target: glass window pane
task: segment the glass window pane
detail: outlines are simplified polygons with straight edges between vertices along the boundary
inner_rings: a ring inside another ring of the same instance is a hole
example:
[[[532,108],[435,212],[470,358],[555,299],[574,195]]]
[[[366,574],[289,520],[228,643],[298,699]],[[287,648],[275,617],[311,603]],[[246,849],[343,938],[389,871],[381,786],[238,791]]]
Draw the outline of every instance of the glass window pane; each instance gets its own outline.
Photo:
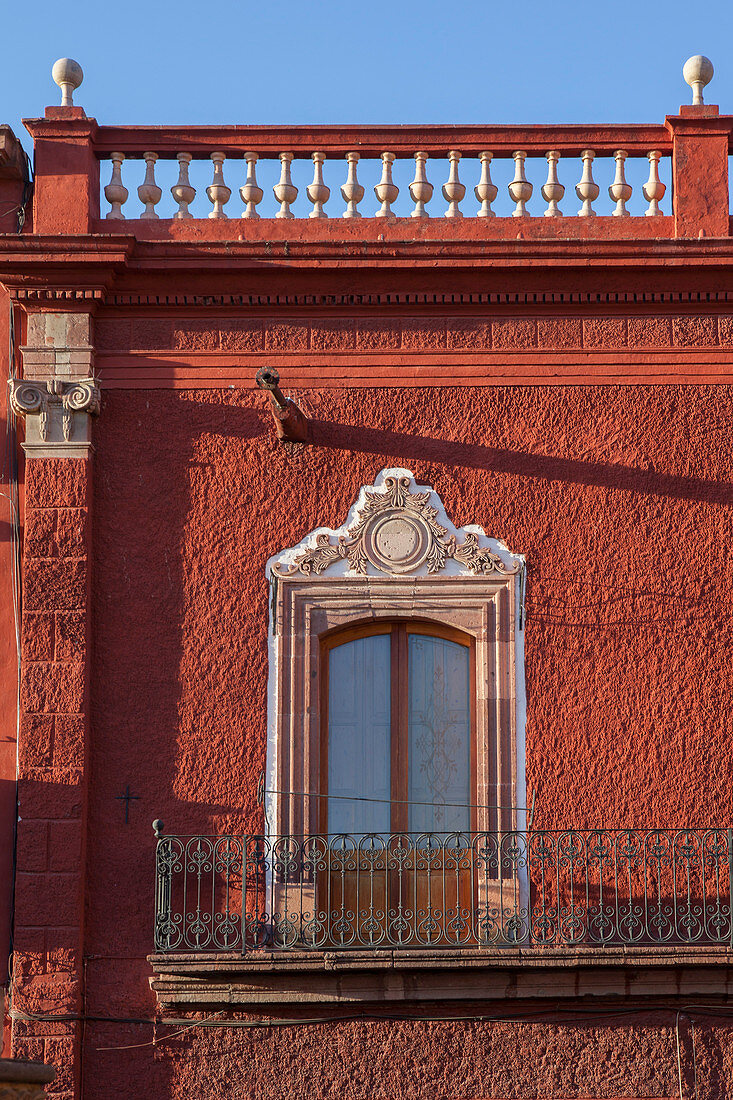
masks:
[[[390,832],[390,669],[391,637],[387,634],[360,638],[331,649],[329,659],[328,790],[330,796],[328,807],[328,833]],[[353,799],[369,797],[382,800],[378,802],[360,802]]]
[[[437,637],[410,633],[408,644],[409,667],[408,706],[408,766],[409,832],[437,831],[442,833],[470,829],[470,751],[469,648]]]

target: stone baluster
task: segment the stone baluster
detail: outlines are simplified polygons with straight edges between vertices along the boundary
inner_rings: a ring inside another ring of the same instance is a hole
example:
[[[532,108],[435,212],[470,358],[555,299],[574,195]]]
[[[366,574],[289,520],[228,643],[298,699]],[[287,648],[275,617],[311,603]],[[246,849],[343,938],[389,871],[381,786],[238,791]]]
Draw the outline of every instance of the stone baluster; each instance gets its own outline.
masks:
[[[626,217],[630,216],[626,206],[632,194],[632,187],[625,178],[625,164],[628,154],[625,150],[616,150],[614,156],[616,169],[614,179],[608,190],[609,196],[616,204],[612,214],[617,217]]]
[[[381,156],[382,164],[382,175],[380,181],[374,188],[375,195],[381,205],[375,216],[391,222],[396,220],[396,216],[391,208],[391,204],[396,201],[399,194],[399,189],[392,179],[392,166],[396,156],[390,152],[383,152]]]
[[[425,207],[432,197],[433,191],[433,185],[428,182],[426,174],[426,164],[429,154],[425,152],[416,152],[414,156],[415,162],[415,178],[409,186],[410,195],[415,204],[411,217],[421,218],[430,216]]]
[[[174,215],[174,219],[190,219],[194,216],[189,212],[189,206],[196,194],[195,188],[190,184],[189,175],[189,166],[193,156],[189,153],[182,152],[176,155],[179,165],[179,177],[176,183],[170,188],[174,201],[178,203],[178,209]]]
[[[526,178],[524,169],[527,156],[526,151],[516,151],[512,154],[515,164],[515,175],[508,187],[510,196],[516,205],[512,217],[521,217],[528,216],[526,204],[532,196],[533,186]]]
[[[143,155],[146,166],[145,180],[137,189],[140,201],[144,204],[145,208],[139,218],[144,219],[158,219],[159,215],[155,211],[154,207],[160,200],[162,196],[162,191],[155,181],[155,165],[159,156],[155,152],[145,152]]]
[[[564,194],[565,188],[558,180],[557,171],[557,164],[561,155],[557,150],[551,150],[546,153],[546,159],[548,163],[548,178],[541,190],[543,198],[547,201],[548,207],[544,213],[544,217],[561,217],[562,213],[558,205]]]
[[[213,205],[213,210],[208,214],[209,219],[226,219],[228,216],[222,208],[228,202],[231,196],[231,189],[226,186],[223,175],[223,163],[227,156],[222,152],[213,152],[210,158],[213,162],[214,170],[212,184],[208,186],[206,190],[208,198]]]
[[[124,153],[118,152],[111,152],[110,157],[112,164],[112,172],[109,184],[104,189],[105,196],[112,208],[106,215],[106,219],[126,219],[121,206],[127,201],[129,193],[122,180],[121,169],[122,162],[126,159]]]
[[[357,169],[360,156],[358,152],[350,152],[345,155],[348,167],[346,183],[341,187],[341,194],[348,207],[342,216],[345,219],[357,219],[363,217],[357,208],[364,195],[364,187],[358,182]]]
[[[498,187],[492,182],[490,174],[490,165],[494,155],[488,151],[483,151],[478,154],[481,167],[481,176],[479,182],[474,189],[475,196],[481,205],[477,217],[496,217],[495,213],[490,206],[496,198],[498,193]]]
[[[273,188],[273,192],[276,199],[280,204],[280,208],[276,215],[276,219],[286,219],[291,220],[295,217],[290,208],[291,204],[295,202],[299,191],[292,182],[291,173],[291,164],[294,158],[294,153],[284,152],[279,155],[281,166],[281,173],[279,181]]]
[[[323,208],[330,195],[330,190],[323,181],[323,166],[326,156],[324,152],[315,152],[311,155],[314,166],[314,177],[312,182],[306,189],[307,197],[314,207],[308,217],[312,219],[324,219],[328,217]]]
[[[448,182],[442,186],[443,197],[449,204],[448,209],[445,213],[445,218],[462,218],[463,215],[459,208],[459,204],[465,196],[465,186],[459,181],[458,168],[462,153],[453,149],[448,153],[450,168]]]
[[[644,197],[650,205],[645,212],[645,216],[660,216],[662,213],[658,206],[666,191],[666,185],[659,179],[659,162],[662,156],[661,152],[656,150],[648,152],[649,170],[649,177],[642,189]]]
[[[240,195],[246,206],[241,218],[248,219],[259,219],[260,217],[256,209],[257,204],[263,199],[263,190],[257,185],[256,174],[256,166],[258,158],[258,154],[254,152],[245,152],[244,159],[247,165],[247,174],[245,183],[240,189]]]
[[[586,217],[596,216],[596,212],[592,209],[592,204],[599,195],[600,189],[593,179],[592,170],[592,164],[596,153],[590,149],[586,149],[581,152],[583,167],[581,180],[575,187],[576,194],[583,204],[577,216]]]

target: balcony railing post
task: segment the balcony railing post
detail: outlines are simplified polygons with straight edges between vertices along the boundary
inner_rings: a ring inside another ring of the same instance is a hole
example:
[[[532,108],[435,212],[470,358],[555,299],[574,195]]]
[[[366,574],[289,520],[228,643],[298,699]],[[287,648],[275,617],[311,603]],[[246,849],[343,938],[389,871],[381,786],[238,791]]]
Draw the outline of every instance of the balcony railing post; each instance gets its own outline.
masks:
[[[728,167],[728,153],[730,126],[726,120],[719,118],[718,106],[682,106],[678,116],[667,116],[665,123],[673,138],[672,168],[673,182],[673,204],[676,237],[696,238],[705,237],[726,237],[730,235]]]
[[[733,948],[733,829],[728,828],[728,861],[729,883],[729,940],[731,948]]]

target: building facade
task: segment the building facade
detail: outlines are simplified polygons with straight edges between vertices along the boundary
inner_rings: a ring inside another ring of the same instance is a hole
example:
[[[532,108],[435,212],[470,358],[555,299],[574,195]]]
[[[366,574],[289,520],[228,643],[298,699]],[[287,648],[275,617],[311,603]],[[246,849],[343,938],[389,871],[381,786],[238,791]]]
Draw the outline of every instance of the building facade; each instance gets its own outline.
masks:
[[[733,119],[702,103],[705,64],[685,71],[698,101],[651,125],[484,127],[149,127],[100,125],[71,101],[82,76],[70,61],[54,69],[65,103],[26,123],[35,145],[33,190],[13,135],[0,168],[2,321],[8,372],[2,718],[3,871],[10,961],[4,1037],[14,1056],[54,1063],[53,1094],[68,1100],[331,1097],[469,1100],[725,1097],[733,1082],[730,743],[733,311],[728,164]],[[16,700],[16,632],[22,665]]]

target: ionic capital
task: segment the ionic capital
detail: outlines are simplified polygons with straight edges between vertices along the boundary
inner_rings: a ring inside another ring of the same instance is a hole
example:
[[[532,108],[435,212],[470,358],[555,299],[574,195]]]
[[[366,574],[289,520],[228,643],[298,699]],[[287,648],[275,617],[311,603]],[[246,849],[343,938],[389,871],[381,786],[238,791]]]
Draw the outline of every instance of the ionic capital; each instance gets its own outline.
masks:
[[[87,378],[78,381],[11,379],[9,397],[11,407],[16,415],[26,417],[26,437],[23,447],[29,457],[84,457],[91,446],[91,416],[99,415],[100,407],[100,390],[96,378]]]

